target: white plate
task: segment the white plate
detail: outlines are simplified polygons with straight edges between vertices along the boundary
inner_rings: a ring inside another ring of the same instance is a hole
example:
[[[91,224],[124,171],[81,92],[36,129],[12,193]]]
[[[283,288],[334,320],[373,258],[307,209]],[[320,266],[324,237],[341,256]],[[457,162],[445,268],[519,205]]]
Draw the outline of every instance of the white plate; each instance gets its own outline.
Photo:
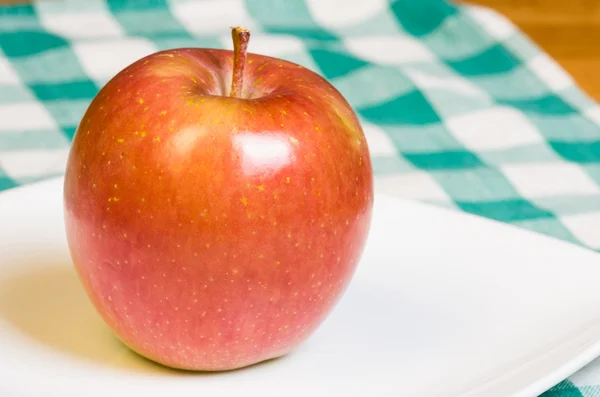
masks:
[[[4,397],[207,396],[303,396],[486,396],[536,396],[600,355],[600,255],[556,240],[472,216],[377,195],[369,243],[350,288],[330,317],[306,343],[284,358],[236,371],[218,374],[187,373],[166,369],[136,356],[116,340],[100,320],[87,299],[72,268],[65,241],[62,213],[62,178],[0,193],[0,395]]]

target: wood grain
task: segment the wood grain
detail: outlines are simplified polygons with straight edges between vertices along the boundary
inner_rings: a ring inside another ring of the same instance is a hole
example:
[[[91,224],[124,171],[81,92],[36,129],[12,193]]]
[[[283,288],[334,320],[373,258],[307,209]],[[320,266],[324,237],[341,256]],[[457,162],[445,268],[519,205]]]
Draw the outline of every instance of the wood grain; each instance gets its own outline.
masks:
[[[580,87],[596,100],[600,99],[600,1],[595,0],[462,0],[463,3],[477,4],[489,7],[505,15],[533,41],[551,56],[574,77]]]

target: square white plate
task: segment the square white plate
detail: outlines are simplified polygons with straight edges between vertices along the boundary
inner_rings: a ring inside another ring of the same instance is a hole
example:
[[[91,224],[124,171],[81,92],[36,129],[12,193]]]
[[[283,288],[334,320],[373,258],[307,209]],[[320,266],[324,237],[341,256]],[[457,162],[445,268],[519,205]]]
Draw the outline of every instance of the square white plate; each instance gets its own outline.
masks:
[[[474,216],[377,195],[369,242],[351,286],[330,317],[306,343],[284,358],[232,372],[213,374],[189,373],[165,369],[135,355],[117,341],[95,313],[75,275],[67,249],[63,225],[62,182],[60,178],[0,193],[0,395],[4,397],[238,396],[328,396],[341,395],[435,397],[465,396],[478,397],[536,396],[600,355],[600,255],[569,244]]]

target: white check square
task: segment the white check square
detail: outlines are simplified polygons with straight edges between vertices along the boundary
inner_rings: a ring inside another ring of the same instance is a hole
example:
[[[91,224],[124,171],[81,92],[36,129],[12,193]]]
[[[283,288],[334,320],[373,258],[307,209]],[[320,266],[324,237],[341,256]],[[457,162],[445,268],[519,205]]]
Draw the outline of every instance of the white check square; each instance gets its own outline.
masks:
[[[560,218],[561,221],[568,230],[581,242],[594,249],[600,249],[600,212],[589,212],[575,215],[567,215]]]
[[[513,24],[504,16],[486,7],[474,5],[466,6],[467,13],[486,31],[494,38],[500,41],[506,40],[515,34],[517,30]]]
[[[391,196],[405,199],[428,200],[451,201],[448,195],[443,189],[435,180],[431,175],[425,172],[417,170],[401,174],[387,175],[376,176],[374,184],[375,191],[382,194],[386,194]]]
[[[589,108],[583,111],[584,116],[588,118],[591,121],[599,126],[600,126],[600,106],[596,105],[594,106]]]
[[[600,189],[593,179],[588,176],[581,168],[573,164],[561,161],[549,163],[518,164],[502,166],[501,170],[508,179],[519,192],[527,198],[534,198],[564,195],[587,194],[600,194]]]
[[[499,106],[448,118],[446,125],[456,139],[460,141],[464,146],[472,150],[495,150],[543,142],[545,141],[535,126],[517,110],[507,107]]]
[[[189,32],[197,34],[213,34],[222,35],[229,26],[243,26],[244,28],[252,30],[255,26],[247,11],[245,4],[243,0],[210,0],[200,1],[190,0],[188,1],[179,1],[171,5],[171,12]]]
[[[333,28],[338,28],[353,25],[368,20],[381,12],[386,10],[388,4],[387,0],[344,0],[343,10],[340,10],[340,0],[307,0],[306,2],[313,18],[321,25]]]
[[[12,67],[8,61],[2,54],[1,49],[0,50],[0,84],[19,84],[19,78],[17,74]]]
[[[40,22],[44,28],[51,32],[69,39],[105,38],[124,35],[124,30],[113,18],[103,11],[96,10],[95,12],[80,12],[71,14],[67,13],[40,13]]]
[[[372,156],[396,155],[397,153],[395,145],[383,129],[375,125],[362,120],[360,122],[369,147],[369,151]]]
[[[464,79],[460,78],[455,75],[449,75],[444,77],[436,76],[411,68],[407,68],[403,71],[415,84],[418,87],[424,90],[439,89],[446,90],[470,96],[486,98],[490,96],[473,84]]]
[[[103,84],[127,66],[141,58],[157,51],[157,49],[151,41],[141,38],[121,38],[113,40],[104,40],[82,41],[73,43],[73,49],[80,61],[86,73],[96,81]]]
[[[563,70],[559,65],[546,54],[540,53],[530,60],[527,65],[530,70],[551,89],[555,91],[559,91],[574,86],[574,82],[570,75]]]
[[[399,36],[386,35],[382,36],[368,36],[349,38],[343,42],[349,51],[358,57],[370,62],[386,65],[399,65],[414,62],[430,62],[436,59],[435,55],[421,43],[415,39]]]
[[[62,149],[52,149],[6,152],[0,152],[0,166],[12,179],[23,179],[50,175],[61,174],[65,171],[69,150],[67,147]]]
[[[14,133],[14,132],[34,130],[41,130],[57,128],[55,120],[41,103],[33,102],[25,103],[0,104],[0,134],[4,132]]]

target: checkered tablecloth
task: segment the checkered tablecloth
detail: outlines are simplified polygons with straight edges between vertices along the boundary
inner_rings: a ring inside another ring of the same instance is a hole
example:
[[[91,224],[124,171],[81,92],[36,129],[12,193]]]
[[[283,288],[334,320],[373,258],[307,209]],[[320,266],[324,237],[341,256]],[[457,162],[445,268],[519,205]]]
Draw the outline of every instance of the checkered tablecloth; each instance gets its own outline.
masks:
[[[441,0],[225,0],[69,1],[53,0],[18,6],[0,6],[0,190],[62,174],[71,139],[92,97],[109,78],[132,61],[157,50],[186,46],[231,48],[228,26],[240,24],[252,30],[250,51],[295,61],[325,76],[345,95],[361,119],[371,149],[377,191],[454,208],[509,223],[600,250],[600,108],[583,93],[560,67],[504,18],[484,8],[451,5]],[[600,360],[545,393],[544,397],[600,396]]]

